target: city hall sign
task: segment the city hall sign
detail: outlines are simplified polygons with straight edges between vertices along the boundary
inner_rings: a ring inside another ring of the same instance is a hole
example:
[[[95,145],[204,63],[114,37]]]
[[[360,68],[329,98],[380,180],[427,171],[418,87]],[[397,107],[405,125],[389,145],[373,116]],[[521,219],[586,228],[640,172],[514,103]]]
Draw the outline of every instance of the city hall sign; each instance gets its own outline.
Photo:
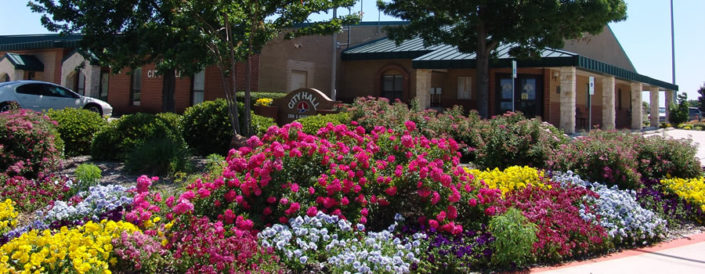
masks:
[[[285,124],[293,121],[297,119],[322,113],[323,114],[333,112],[334,104],[339,103],[330,99],[327,95],[316,89],[310,88],[303,88],[292,91],[285,97],[277,99],[273,102],[273,106],[278,107],[278,124]]]

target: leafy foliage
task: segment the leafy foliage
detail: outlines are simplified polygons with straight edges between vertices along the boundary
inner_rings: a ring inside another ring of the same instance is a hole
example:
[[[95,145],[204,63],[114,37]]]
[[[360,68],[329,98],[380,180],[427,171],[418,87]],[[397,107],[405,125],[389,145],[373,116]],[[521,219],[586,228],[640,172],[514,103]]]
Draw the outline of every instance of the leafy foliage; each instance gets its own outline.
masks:
[[[107,121],[98,114],[94,112],[85,109],[67,108],[57,110],[49,110],[47,114],[50,118],[58,123],[57,129],[60,134],[62,139],[65,143],[65,155],[70,156],[85,155],[90,153],[90,147],[94,135],[107,125]]]
[[[95,137],[91,146],[91,155],[94,159],[115,160],[122,160],[126,159],[128,154],[134,150],[142,142],[160,139],[181,149],[186,149],[186,143],[178,129],[173,126],[172,121],[163,118],[157,115],[141,113],[123,116],[119,119],[112,122],[106,127],[101,130]]]
[[[169,175],[181,171],[188,171],[190,168],[190,155],[184,143],[178,143],[178,140],[174,140],[166,138],[163,139],[155,138],[142,140],[126,155],[125,166],[127,170],[135,174],[151,174],[160,176]]]
[[[185,110],[183,117],[183,134],[184,138],[191,148],[194,149],[195,153],[201,155],[206,155],[214,153],[225,154],[229,148],[233,137],[228,116],[228,107],[225,99],[218,99],[213,101],[207,101],[190,107]]]
[[[492,263],[501,267],[515,267],[520,268],[532,262],[533,256],[532,251],[533,245],[537,240],[536,233],[538,229],[536,225],[530,222],[527,218],[523,216],[521,211],[510,207],[507,211],[500,215],[494,216],[490,219],[488,227],[491,234],[495,237],[495,241],[491,245],[494,250],[492,259]]]
[[[348,124],[350,121],[349,114],[345,112],[339,112],[341,113],[323,115],[319,114],[314,116],[310,116],[298,119],[296,120],[302,124],[303,132],[308,134],[315,135],[319,129],[324,127],[329,123],[333,124],[331,125]]]

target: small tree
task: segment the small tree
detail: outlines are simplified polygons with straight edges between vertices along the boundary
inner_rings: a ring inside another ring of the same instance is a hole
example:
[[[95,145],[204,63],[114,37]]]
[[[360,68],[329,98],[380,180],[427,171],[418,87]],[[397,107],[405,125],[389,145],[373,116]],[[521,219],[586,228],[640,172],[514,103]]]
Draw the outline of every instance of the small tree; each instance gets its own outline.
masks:
[[[699,104],[699,108],[701,112],[705,113],[705,84],[703,84],[703,85],[698,91],[699,96],[698,99]]]
[[[687,121],[689,117],[689,106],[687,100],[687,95],[684,91],[684,93],[678,94],[678,99],[677,97],[678,102],[677,104],[673,103],[669,106],[670,112],[670,117],[669,119],[670,123],[676,126]]]

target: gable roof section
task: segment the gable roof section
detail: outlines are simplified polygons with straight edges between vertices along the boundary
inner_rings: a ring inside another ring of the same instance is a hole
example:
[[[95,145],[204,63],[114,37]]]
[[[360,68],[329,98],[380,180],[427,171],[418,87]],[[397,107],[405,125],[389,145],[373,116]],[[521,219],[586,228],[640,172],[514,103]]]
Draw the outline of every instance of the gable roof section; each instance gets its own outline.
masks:
[[[394,41],[387,38],[382,38],[350,48],[342,52],[341,60],[367,60],[390,59],[412,59],[412,67],[418,69],[476,68],[476,53],[461,53],[456,47],[447,45],[424,46],[422,38],[416,38],[404,41],[398,47]],[[573,66],[580,69],[596,73],[612,75],[618,78],[633,81],[637,81],[671,90],[677,91],[679,86],[638,74],[632,70],[622,68],[586,57],[572,52],[547,48],[540,52],[541,58],[531,59],[521,59],[517,61],[519,67],[554,67]],[[511,60],[516,60],[508,53],[512,46],[508,44],[499,46],[494,52],[496,59],[490,61],[490,67],[511,67]]]
[[[0,60],[7,58],[10,62],[16,69],[30,71],[43,71],[44,67],[43,63],[33,55],[24,55],[13,53],[7,52]]]
[[[79,43],[82,37],[80,34],[71,34],[67,35],[55,34],[41,34],[37,35],[6,35],[0,36],[0,51],[23,50],[50,48],[74,48],[79,46]]]

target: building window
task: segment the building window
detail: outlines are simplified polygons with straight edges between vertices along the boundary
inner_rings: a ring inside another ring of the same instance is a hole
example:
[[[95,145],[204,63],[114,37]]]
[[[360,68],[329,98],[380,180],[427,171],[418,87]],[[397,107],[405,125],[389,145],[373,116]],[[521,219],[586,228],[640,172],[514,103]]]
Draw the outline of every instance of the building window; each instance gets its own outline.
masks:
[[[458,78],[457,99],[466,100],[472,99],[471,98],[471,84],[472,86],[471,77],[469,76],[459,76]]]
[[[99,99],[105,101],[109,100],[108,99],[109,75],[110,77],[109,71],[106,70],[102,70],[100,76],[100,84]]]
[[[4,82],[8,82],[10,81],[10,77],[8,73],[7,75],[6,72],[0,79],[1,79],[0,81]]]
[[[205,84],[204,86],[205,78],[205,69],[198,72],[193,76],[192,97],[192,105],[195,105],[203,102],[204,100],[204,90]]]
[[[622,88],[618,89],[618,109],[623,109],[622,98],[622,91],[621,89]]]
[[[400,74],[385,74],[382,78],[382,90],[381,95],[391,100],[398,99],[402,99],[403,89],[403,76]]]
[[[141,80],[142,70],[141,68],[137,68],[133,70],[131,77],[131,105],[136,106],[140,106],[141,102],[141,85],[142,81]]]

